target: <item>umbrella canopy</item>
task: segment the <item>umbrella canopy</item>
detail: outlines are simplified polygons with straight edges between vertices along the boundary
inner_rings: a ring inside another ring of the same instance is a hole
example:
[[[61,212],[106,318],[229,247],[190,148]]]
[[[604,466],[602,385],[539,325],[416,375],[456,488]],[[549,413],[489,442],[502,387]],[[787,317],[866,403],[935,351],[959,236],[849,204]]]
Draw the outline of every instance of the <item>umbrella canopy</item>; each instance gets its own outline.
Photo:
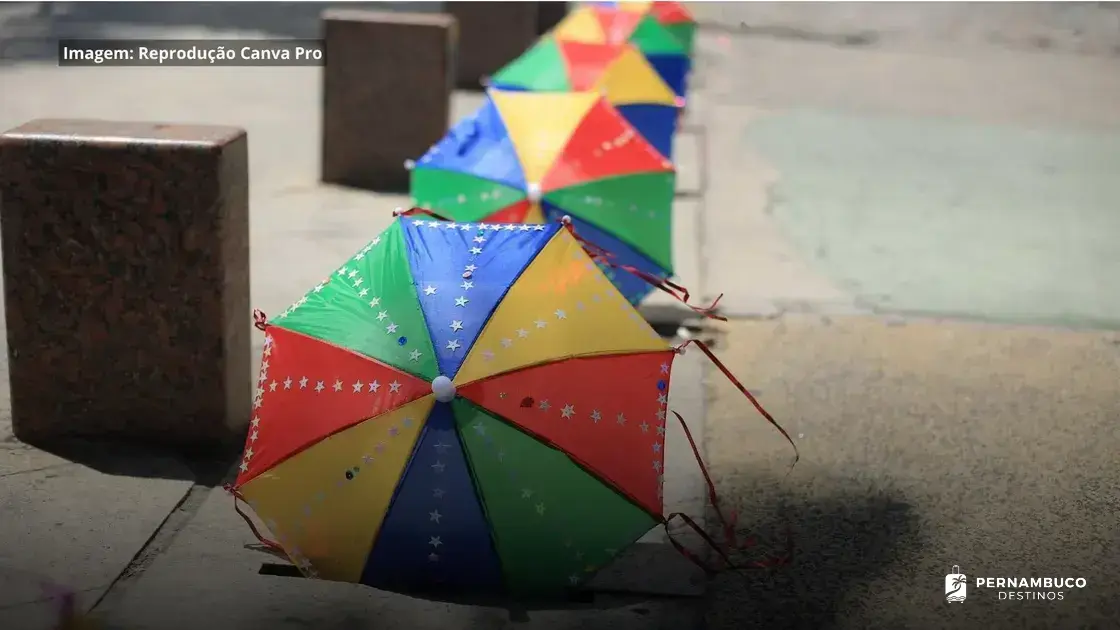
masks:
[[[415,203],[457,221],[525,222],[531,223],[554,222],[565,215],[570,216],[579,235],[616,256],[616,261],[662,279],[672,275],[672,205],[675,183],[674,166],[651,145],[600,94],[589,92],[544,93],[490,91],[483,107],[457,125],[412,166],[411,187]],[[615,275],[618,288],[634,304],[651,292],[649,283],[623,272]]]
[[[667,157],[671,157],[673,137],[675,133],[679,111],[676,95],[638,50],[629,44],[598,44],[570,41],[561,41],[545,36],[525,53],[497,72],[490,80],[491,86],[501,89],[551,92],[562,91],[595,91],[600,93],[656,148]]]
[[[266,334],[255,410],[235,490],[269,527],[284,551],[306,576],[361,584],[409,594],[472,593],[520,598],[549,597],[585,584],[598,570],[662,520],[662,497],[666,404],[674,350],[658,336],[596,266],[572,233],[559,224],[486,224],[420,220],[402,216],[272,322],[257,321]]]
[[[606,6],[637,13],[647,13],[651,15],[681,42],[686,53],[692,57],[696,27],[696,22],[690,11],[680,2],[656,0],[645,0],[643,1],[607,1],[589,2],[590,5]]]
[[[677,96],[685,97],[687,76],[692,64],[684,44],[651,14],[600,6],[581,6],[572,11],[553,29],[552,34],[558,40],[591,43],[602,43],[615,44],[630,43],[639,49]]]

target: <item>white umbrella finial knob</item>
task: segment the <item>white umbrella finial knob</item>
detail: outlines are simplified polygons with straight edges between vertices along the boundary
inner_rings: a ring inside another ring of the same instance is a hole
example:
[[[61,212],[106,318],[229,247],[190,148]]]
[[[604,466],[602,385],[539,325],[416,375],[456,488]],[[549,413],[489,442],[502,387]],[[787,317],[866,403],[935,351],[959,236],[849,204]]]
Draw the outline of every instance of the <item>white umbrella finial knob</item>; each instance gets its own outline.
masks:
[[[527,184],[527,197],[530,202],[536,204],[540,203],[542,196],[542,192],[540,184],[535,182],[531,182]]]
[[[431,381],[431,389],[437,401],[444,403],[450,402],[455,398],[457,390],[451,379],[444,375],[440,375]]]

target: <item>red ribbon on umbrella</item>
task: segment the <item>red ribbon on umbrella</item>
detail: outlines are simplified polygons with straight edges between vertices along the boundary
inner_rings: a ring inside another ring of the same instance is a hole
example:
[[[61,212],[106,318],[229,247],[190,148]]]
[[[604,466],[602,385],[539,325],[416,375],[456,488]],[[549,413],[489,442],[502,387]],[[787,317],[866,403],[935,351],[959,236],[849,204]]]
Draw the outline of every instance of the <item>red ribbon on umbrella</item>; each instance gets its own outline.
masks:
[[[729,569],[741,568],[730,557],[731,552],[752,548],[756,541],[751,537],[740,542],[736,533],[737,513],[733,511],[725,517],[717,491],[693,437],[683,417],[675,411],[671,411],[680,423],[704,478],[708,491],[708,501],[723,531],[724,542],[718,543],[685,514],[675,513],[666,518],[664,526],[671,544],[688,559],[711,575],[717,572],[676,541],[668,528],[668,522],[675,517],[679,517],[708,543],[711,548],[719,554]],[[776,428],[793,448],[795,456],[789,470],[799,461],[799,450],[789,434],[715,355],[707,345],[698,340],[688,340],[676,347],[677,352],[682,354],[688,345],[696,345],[739,391],[751,402],[754,407],[770,424]],[[761,560],[751,561],[751,566],[765,568],[787,564],[792,560],[794,553],[792,529],[787,522],[786,531],[786,549],[784,554]]]
[[[565,216],[560,220],[573,236],[585,249],[592,259],[635,276],[679,301],[691,310],[704,317],[725,322],[726,318],[715,313],[718,304],[722,297],[721,293],[708,307],[699,307],[689,303],[690,295],[688,289],[667,279],[659,278],[629,265],[620,264],[612,261],[615,255],[582,238],[576,231],[569,217]]]
[[[222,488],[234,498],[234,507],[235,511],[246,523],[249,527],[252,533],[266,551],[282,557],[287,558],[287,555],[280,544],[267,538],[262,535],[250,517],[241,509],[240,504],[244,499],[239,490],[233,487],[232,484],[225,484]]]
[[[736,533],[737,513],[733,511],[725,517],[717,491],[693,437],[683,417],[673,410],[683,430],[703,475],[708,491],[708,500],[723,532],[724,542],[718,543],[689,516],[678,512],[668,515],[662,523],[670,542],[679,552],[710,575],[718,572],[677,541],[669,530],[669,522],[678,517],[715,551],[730,569],[742,568],[730,558],[732,552],[754,547],[755,541],[752,536],[740,542]],[[708,307],[698,307],[689,303],[690,295],[688,289],[669,280],[658,278],[633,267],[612,262],[613,254],[587,241],[577,234],[569,217],[560,220],[595,260],[629,273],[671,296],[701,316],[719,321],[727,321],[725,317],[714,313],[723,294],[720,294]],[[691,339],[676,347],[676,351],[682,355],[688,345],[695,344],[767,421],[778,430],[794,449],[795,456],[789,470],[799,461],[799,450],[788,433],[702,341]],[[785,553],[768,559],[752,561],[749,565],[760,568],[778,566],[789,563],[794,555],[792,529],[787,522]]]

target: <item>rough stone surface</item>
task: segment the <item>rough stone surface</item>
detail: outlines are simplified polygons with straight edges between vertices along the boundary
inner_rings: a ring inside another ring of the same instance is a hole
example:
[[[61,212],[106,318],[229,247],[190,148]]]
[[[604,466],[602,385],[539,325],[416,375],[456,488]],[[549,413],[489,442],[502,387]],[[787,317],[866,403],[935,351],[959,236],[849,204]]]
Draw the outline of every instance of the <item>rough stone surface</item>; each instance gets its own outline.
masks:
[[[739,512],[741,527],[759,535],[772,551],[788,525],[793,530],[797,562],[775,573],[759,572],[717,580],[708,615],[708,628],[782,627],[787,628],[1106,628],[1120,613],[1120,557],[1116,553],[1115,454],[1120,447],[1115,411],[1120,408],[1120,338],[1116,334],[924,320],[893,322],[871,317],[788,315],[778,320],[730,323],[719,355],[799,443],[802,461],[786,477],[793,450],[718,373],[713,373],[706,440],[707,455],[724,496]],[[977,589],[973,578],[980,577],[1084,577],[1089,584],[1081,589]],[[955,564],[969,577],[968,599],[962,606],[944,602],[943,579]],[[998,591],[1065,591],[1063,600],[999,599]]]
[[[227,442],[248,418],[251,398],[248,357],[249,275],[247,142],[244,130],[225,127],[102,122],[77,120],[37,120],[0,135],[0,187],[6,315],[14,434],[29,443],[71,436],[111,437],[179,446],[212,446]]]
[[[461,34],[457,59],[457,84],[464,88],[478,88],[483,80],[523,53],[538,36],[538,2],[484,2],[448,2],[445,9],[458,20]]]
[[[409,179],[405,161],[419,157],[448,130],[451,92],[454,84],[453,56],[456,39],[456,19],[440,14],[386,13],[338,9],[323,13],[323,31],[327,61],[322,73],[322,112],[321,181],[371,190],[407,191]]]
[[[568,14],[568,2],[547,1],[545,2],[538,2],[537,17],[537,34],[543,34],[549,31],[557,25]]]
[[[48,599],[47,585],[76,591],[81,607],[90,607],[126,568],[164,520],[175,509],[191,486],[189,471],[166,458],[137,457],[124,470],[119,462],[91,459],[89,466],[68,463],[47,469],[0,474],[0,512],[9,516],[0,519],[0,563],[0,627],[13,630],[34,630],[53,627],[56,605]],[[50,544],[40,537],[47,531],[53,538]]]

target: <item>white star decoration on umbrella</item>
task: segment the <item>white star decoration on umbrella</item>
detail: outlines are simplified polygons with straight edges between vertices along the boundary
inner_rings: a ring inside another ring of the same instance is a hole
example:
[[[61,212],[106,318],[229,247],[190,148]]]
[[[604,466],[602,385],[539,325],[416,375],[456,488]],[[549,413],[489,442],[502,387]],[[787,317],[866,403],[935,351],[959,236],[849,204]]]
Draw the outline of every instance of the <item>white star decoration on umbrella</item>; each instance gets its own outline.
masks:
[[[589,550],[579,548],[572,539],[567,539],[563,544],[572,555],[570,568],[574,570],[568,577],[570,584],[577,587],[587,576],[593,574],[596,570],[595,566],[588,564],[586,557]],[[530,487],[522,486],[518,493],[530,515],[534,514],[540,518],[544,518],[549,512],[549,507],[538,491]],[[500,463],[504,463],[503,452],[498,445],[487,433],[485,425],[482,421],[476,421],[472,426],[486,447],[496,458]],[[605,547],[602,552],[606,557],[604,561],[614,557],[620,550]],[[511,480],[522,477],[515,470],[509,469],[509,473]],[[600,567],[605,562],[599,562]]]
[[[376,379],[366,384],[359,379],[347,384],[337,376],[330,378],[319,379],[301,374],[297,381],[294,374],[284,375],[281,380],[269,380],[270,365],[267,360],[262,362],[254,404],[255,413],[250,423],[249,445],[242,456],[238,469],[243,473],[248,472],[252,464],[253,450],[251,445],[259,440],[262,420],[261,413],[267,400],[273,398],[268,394],[283,395],[285,391],[295,395],[302,391],[314,392],[314,395],[376,395],[374,400],[390,407],[395,403],[391,400],[381,401],[381,397],[400,393],[402,385],[399,381],[392,381],[387,392],[381,393],[381,383]],[[270,355],[272,349],[278,345],[272,335],[266,333],[265,340],[266,355]],[[408,427],[413,420],[406,418],[403,425]],[[396,431],[395,426],[389,431]],[[327,387],[328,382],[334,383]]]
[[[428,545],[432,548],[428,556],[429,562],[438,562],[440,558],[441,546],[443,546],[442,535],[429,536]],[[437,505],[429,514],[429,522],[441,527],[444,516]],[[432,498],[446,508],[446,504],[441,501],[447,493],[438,485],[432,489]],[[431,465],[434,474],[441,475],[445,472],[446,466],[441,459],[437,458],[436,462]],[[451,446],[439,440],[433,447],[439,456],[445,455]]]
[[[574,300],[548,313],[537,313],[498,338],[500,347],[480,349],[483,360],[493,360],[496,351],[512,348],[515,344],[532,343],[544,334],[564,334],[563,329],[553,332],[553,326],[561,326],[581,317],[597,317],[599,309],[620,308],[628,311],[631,319],[641,318],[627,300],[620,295],[604,273],[590,276],[602,285],[599,291],[591,295],[589,303]],[[345,383],[332,375],[286,375],[279,381],[268,381],[268,360],[262,363],[255,404],[259,410],[267,393],[310,389],[316,395],[394,394],[400,392],[401,384],[395,380],[386,387],[376,380],[366,383],[357,380]],[[347,281],[390,335],[397,329],[389,310],[381,308],[381,298],[370,294],[367,282],[358,270],[343,266],[313,290],[318,293],[330,281]],[[650,426],[657,427],[652,446],[652,469],[661,474],[667,396],[659,392],[657,418],[640,418],[632,422],[621,413],[615,414],[618,430],[634,430],[648,435]],[[425,284],[418,293],[421,300],[451,300],[455,307],[467,307],[479,268],[474,263],[463,266],[462,281],[451,288],[434,283]],[[432,229],[478,230],[479,234],[470,239],[473,245],[467,250],[474,256],[481,254],[488,241],[484,231],[543,231],[547,226],[523,224],[479,224],[430,221],[416,223]],[[585,421],[597,426],[609,409],[578,410],[571,402],[544,400],[537,410],[572,422]],[[428,514],[429,524],[442,527],[447,519],[444,489],[437,483],[431,490],[432,509]],[[533,488],[521,488],[520,493],[530,513],[543,518],[548,512],[548,506]],[[427,535],[428,561],[438,562],[446,546],[445,535],[437,532]],[[303,507],[304,519],[293,526],[299,528],[315,511],[314,507],[325,500],[326,494],[346,485],[342,481],[336,487],[321,489]],[[285,549],[307,574],[314,576],[314,568],[295,546],[285,544]],[[453,354],[464,349],[464,344],[456,337],[437,350]],[[463,319],[451,319],[443,323],[455,334],[465,329]],[[580,583],[585,564],[579,563],[569,579],[573,585]],[[354,260],[361,260],[381,239],[375,239],[358,253]],[[253,454],[251,447],[246,450],[241,466],[243,471],[248,470]],[[254,441],[261,421],[259,414],[253,418],[250,442]],[[367,453],[361,458],[364,466],[374,466],[377,458]],[[475,430],[493,447],[482,423],[476,423]],[[575,252],[589,269],[598,267],[582,252]],[[386,427],[385,440],[392,440],[400,431],[395,427]],[[432,466],[433,474],[444,473],[445,464],[438,459]],[[305,296],[279,317],[285,317],[307,301]],[[270,334],[265,336],[266,359],[274,342]],[[503,450],[495,448],[494,455],[500,463],[506,460]],[[418,361],[422,355],[418,350],[411,350],[409,360]],[[441,442],[434,447],[441,453],[450,446]],[[669,374],[668,363],[661,365],[661,374]],[[575,559],[581,560],[585,552],[577,549]],[[382,442],[374,451],[379,452],[385,447]],[[431,312],[446,312],[446,309],[431,309]],[[618,550],[604,550],[611,556]],[[274,529],[282,543],[285,538]],[[663,478],[659,475],[659,491]],[[650,328],[651,336],[658,335]]]
[[[345,293],[335,296],[334,299],[350,299],[359,300],[374,313],[377,321],[382,324],[385,334],[392,335],[397,333],[399,325],[393,321],[392,314],[382,306],[381,296],[371,295],[368,279],[364,277],[357,265],[349,262],[342,266],[316,286],[311,293],[318,294],[331,282],[345,282],[355,289],[354,293]],[[380,244],[381,240],[380,236],[367,243],[352,259],[354,263],[362,261],[371,250]],[[283,320],[309,301],[306,294],[278,316],[276,320]],[[414,350],[410,355],[410,361],[418,361],[423,354],[415,354],[420,351]],[[434,293],[436,288],[428,287]]]
[[[480,269],[473,259],[483,253],[483,249],[488,243],[488,239],[483,234],[488,231],[544,231],[547,226],[540,224],[533,225],[522,224],[459,223],[447,221],[419,221],[414,221],[413,225],[439,230],[458,230],[464,232],[474,231],[478,234],[470,238],[471,247],[466,250],[470,257],[461,274],[462,282],[454,285],[455,291],[446,295],[439,283],[432,282],[426,283],[420,293],[421,300],[434,300],[451,299],[455,308],[466,308],[470,303],[470,292],[475,286],[475,274]],[[436,351],[448,356],[454,356],[468,347],[464,340],[453,338]],[[452,332],[458,333],[464,330],[464,320],[454,317],[445,323]],[[446,312],[439,308],[424,308],[426,313]]]
[[[318,573],[315,569],[311,560],[300,549],[296,538],[304,529],[315,513],[315,507],[325,502],[335,494],[344,490],[350,482],[376,463],[377,459],[368,452],[360,457],[360,466],[357,462],[343,469],[343,476],[338,479],[333,487],[321,488],[311,491],[311,498],[305,497],[298,517],[292,522],[287,530],[283,529],[273,520],[269,520],[265,523],[275,536],[277,541],[297,566],[308,576],[314,578],[318,577]],[[248,470],[252,455],[252,448],[247,448],[240,465],[240,470],[244,472]],[[385,426],[385,436],[390,439],[400,434],[399,429],[394,425]],[[253,430],[250,439],[255,442],[256,430],[260,423],[260,419],[257,415],[251,423]],[[400,423],[407,428],[416,421],[406,416]],[[384,444],[380,442],[375,450],[379,452],[384,449]],[[247,501],[251,508],[257,508],[254,501]],[[305,376],[301,381],[306,384],[307,380]]]

